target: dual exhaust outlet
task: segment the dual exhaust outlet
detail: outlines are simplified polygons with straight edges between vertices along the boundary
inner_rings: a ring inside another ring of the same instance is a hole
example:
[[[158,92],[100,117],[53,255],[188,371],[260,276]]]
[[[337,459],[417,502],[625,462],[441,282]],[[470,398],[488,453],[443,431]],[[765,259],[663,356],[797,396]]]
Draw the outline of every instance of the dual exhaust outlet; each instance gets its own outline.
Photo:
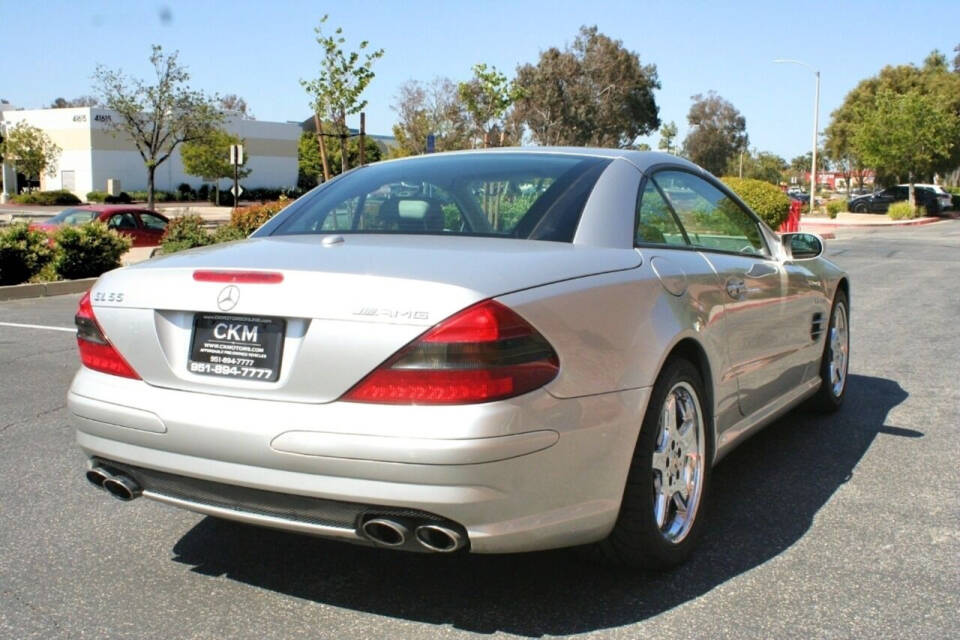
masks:
[[[412,550],[423,550],[439,553],[452,553],[464,547],[466,543],[466,537],[460,532],[441,523],[420,523],[402,518],[395,518],[388,516],[379,516],[364,520],[357,532],[379,546]],[[128,475],[94,464],[86,472],[85,477],[95,487],[105,490],[114,497],[122,501],[130,501],[141,496],[143,491],[139,483]]]
[[[142,489],[138,483],[127,475],[112,472],[100,466],[92,466],[87,471],[85,475],[87,480],[92,484],[97,487],[105,490],[117,499],[124,501],[129,501],[139,497],[142,493]]]
[[[442,524],[430,523],[417,525],[388,517],[376,517],[363,522],[361,530],[366,537],[380,546],[397,548],[406,546],[407,548],[419,546],[428,551],[440,553],[451,553],[462,548],[465,543],[465,537],[459,532]]]

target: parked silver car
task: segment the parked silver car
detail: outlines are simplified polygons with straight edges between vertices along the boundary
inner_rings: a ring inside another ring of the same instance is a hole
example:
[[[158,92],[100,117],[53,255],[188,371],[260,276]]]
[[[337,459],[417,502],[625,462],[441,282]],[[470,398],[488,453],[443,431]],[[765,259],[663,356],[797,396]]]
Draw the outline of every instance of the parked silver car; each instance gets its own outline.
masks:
[[[776,235],[721,183],[692,163],[661,153],[583,149],[506,149],[431,155],[357,168],[300,198],[244,241],[183,252],[111,272],[99,279],[76,313],[82,365],[67,396],[92,483],[125,501],[141,496],[206,514],[359,543],[417,551],[517,552],[595,543],[606,555],[635,566],[665,567],[687,558],[703,524],[698,515],[709,490],[712,466],[747,436],[804,400],[834,410],[843,402],[848,362],[849,282],[844,272],[822,257],[823,242],[811,234]]]

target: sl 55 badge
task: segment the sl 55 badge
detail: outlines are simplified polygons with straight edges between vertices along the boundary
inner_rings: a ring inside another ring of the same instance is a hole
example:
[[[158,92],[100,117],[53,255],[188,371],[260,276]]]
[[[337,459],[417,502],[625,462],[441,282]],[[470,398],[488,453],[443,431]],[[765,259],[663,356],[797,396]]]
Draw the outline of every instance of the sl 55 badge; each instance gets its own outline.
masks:
[[[93,294],[92,298],[93,302],[112,302],[119,303],[124,301],[124,292],[112,292],[98,291]]]

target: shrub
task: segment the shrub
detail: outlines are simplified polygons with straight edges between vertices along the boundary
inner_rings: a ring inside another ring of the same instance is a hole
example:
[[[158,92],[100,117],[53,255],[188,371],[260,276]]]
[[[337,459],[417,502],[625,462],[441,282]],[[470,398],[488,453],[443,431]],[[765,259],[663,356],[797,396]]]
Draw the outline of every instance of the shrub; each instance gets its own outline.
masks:
[[[51,206],[52,205],[75,205],[81,203],[80,199],[71,192],[62,190],[56,191],[38,191],[23,193],[13,197],[14,202],[20,204],[27,204]]]
[[[106,198],[110,197],[108,193],[104,191],[91,191],[86,194],[86,200],[89,202],[103,203]]]
[[[285,199],[258,205],[239,208],[231,214],[231,225],[241,230],[245,236],[251,233],[261,226],[285,207],[290,201]]]
[[[56,270],[56,265],[54,260],[51,260],[27,281],[33,283],[37,283],[52,282],[62,280],[62,279]]]
[[[65,279],[96,277],[105,272],[121,266],[121,258],[132,245],[131,239],[107,228],[103,222],[95,221],[78,226],[64,226],[57,231],[54,236],[60,250],[55,261],[55,267],[58,274]]]
[[[839,213],[847,210],[848,204],[846,199],[841,199],[837,200],[831,200],[826,205],[827,212],[830,218],[836,218]]]
[[[196,200],[208,200],[210,192],[210,188],[208,184],[202,184],[196,192]]]
[[[243,230],[231,224],[219,226],[212,235],[212,239],[214,243],[220,243],[241,240],[245,239],[248,234],[244,233]]]
[[[918,213],[916,209],[907,201],[899,201],[891,204],[888,209],[888,216],[892,219],[896,220],[907,219],[911,219],[917,217]]]
[[[170,254],[179,251],[196,247],[207,246],[213,242],[213,238],[204,227],[204,220],[199,215],[185,215],[173,219],[169,222],[161,239],[161,243],[164,254]]]
[[[27,223],[16,223],[0,231],[0,285],[19,284],[26,281],[41,271],[55,257],[55,250],[50,244],[48,236],[43,232],[30,230]]]
[[[196,199],[197,193],[192,186],[187,183],[182,183],[178,185],[176,193],[178,199],[182,201],[192,201]]]
[[[166,202],[175,200],[174,194],[170,192],[159,190],[154,190],[154,202]],[[135,191],[131,191],[128,195],[133,200],[141,202],[146,202],[148,199],[148,192],[145,190],[137,190]]]
[[[754,179],[726,177],[722,181],[747,204],[769,227],[776,230],[789,214],[790,200],[779,188],[767,182]]]

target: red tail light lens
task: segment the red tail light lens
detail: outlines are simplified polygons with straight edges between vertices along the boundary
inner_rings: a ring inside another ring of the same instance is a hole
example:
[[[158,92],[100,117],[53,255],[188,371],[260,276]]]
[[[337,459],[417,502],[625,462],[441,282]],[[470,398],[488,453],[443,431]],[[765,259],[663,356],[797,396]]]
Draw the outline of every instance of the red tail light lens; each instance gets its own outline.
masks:
[[[403,349],[361,381],[343,396],[345,401],[392,404],[462,404],[488,402],[516,396],[543,386],[555,378],[560,368],[557,354],[543,336],[517,314],[502,304],[489,300],[468,308],[442,322]]]
[[[75,319],[75,323],[77,327],[77,339],[80,356],[83,365],[91,369],[105,373],[140,380],[139,376],[107,339],[95,317],[90,299],[90,295],[88,291],[81,299]]]

